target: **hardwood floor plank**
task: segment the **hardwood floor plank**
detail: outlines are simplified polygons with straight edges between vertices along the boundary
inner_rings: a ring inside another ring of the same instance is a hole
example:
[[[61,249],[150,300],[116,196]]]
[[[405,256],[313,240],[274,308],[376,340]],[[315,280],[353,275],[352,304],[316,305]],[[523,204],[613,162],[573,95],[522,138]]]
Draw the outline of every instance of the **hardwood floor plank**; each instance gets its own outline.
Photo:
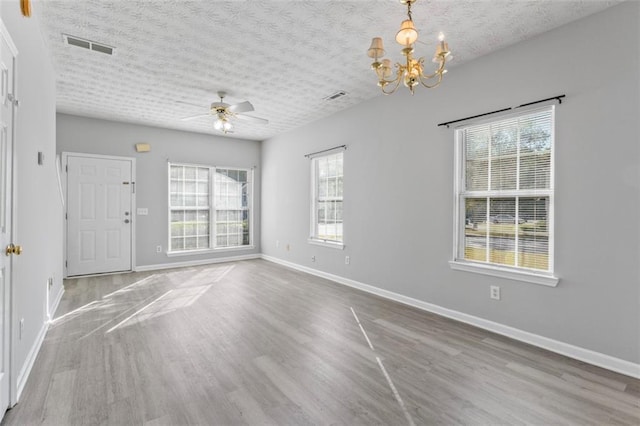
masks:
[[[450,425],[454,424],[563,425],[640,424],[640,381],[467,325],[259,259],[205,266],[66,280],[64,295],[18,405],[7,412],[2,425],[56,424],[61,425],[388,425]],[[365,330],[373,349],[368,344],[360,327]]]

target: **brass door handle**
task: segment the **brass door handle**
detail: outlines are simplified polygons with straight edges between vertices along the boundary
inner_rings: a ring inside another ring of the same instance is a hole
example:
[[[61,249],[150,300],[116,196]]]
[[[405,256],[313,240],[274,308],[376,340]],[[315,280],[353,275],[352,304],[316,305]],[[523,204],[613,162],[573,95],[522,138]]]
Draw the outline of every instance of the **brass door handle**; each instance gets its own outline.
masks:
[[[12,254],[20,255],[21,254],[23,250],[21,246],[19,245],[15,245],[12,243],[6,246],[5,252],[6,256],[8,256]]]

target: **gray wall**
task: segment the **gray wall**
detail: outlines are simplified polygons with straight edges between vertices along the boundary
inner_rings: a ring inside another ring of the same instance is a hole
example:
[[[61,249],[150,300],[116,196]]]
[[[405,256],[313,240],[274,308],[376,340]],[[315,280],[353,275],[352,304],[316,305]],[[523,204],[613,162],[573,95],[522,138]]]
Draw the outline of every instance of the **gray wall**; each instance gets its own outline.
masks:
[[[260,142],[214,136],[89,118],[63,114],[57,114],[57,151],[132,157],[136,158],[136,200],[138,208],[148,208],[148,216],[134,216],[136,222],[136,262],[138,266],[168,264],[242,255],[260,252],[260,167],[256,168],[254,175],[254,241],[255,249],[251,249],[174,257],[168,257],[165,253],[168,240],[168,200],[167,161],[209,165],[223,167],[236,167],[249,168],[260,165]],[[151,153],[136,153],[134,145],[142,142],[151,144]],[[163,253],[155,253],[158,245],[162,245]]]
[[[442,86],[436,90],[419,89],[413,98],[405,90],[388,97],[382,96],[331,117],[263,142],[262,253],[275,257],[584,348],[636,363],[640,362],[639,226],[640,222],[639,129],[639,2],[629,2],[450,70]],[[566,101],[556,109],[556,274],[562,279],[556,288],[451,270],[447,262],[452,258],[454,131],[437,126],[438,123],[566,93]],[[309,163],[303,154],[347,143],[345,154],[345,251],[308,244],[309,224]],[[489,300],[489,285],[502,286],[502,301]],[[450,34],[450,44],[455,54],[455,34]],[[351,265],[344,264],[344,255],[351,256]],[[370,72],[363,63],[362,73]]]
[[[13,334],[18,337],[19,319],[24,319],[24,328],[21,339],[17,338],[13,345],[14,355],[13,362],[14,378],[25,371],[29,355],[48,322],[47,313],[62,290],[62,258],[60,250],[62,242],[62,206],[57,184],[55,162],[55,77],[50,58],[42,40],[36,15],[29,19],[22,17],[18,1],[4,1],[0,3],[2,19],[18,49],[17,96],[20,102],[16,118],[15,163],[14,176],[16,206],[14,242],[23,246],[25,252],[19,257],[14,256],[13,283]],[[43,151],[45,160],[42,166],[37,165],[37,151]],[[48,278],[54,278],[54,284],[48,296]]]

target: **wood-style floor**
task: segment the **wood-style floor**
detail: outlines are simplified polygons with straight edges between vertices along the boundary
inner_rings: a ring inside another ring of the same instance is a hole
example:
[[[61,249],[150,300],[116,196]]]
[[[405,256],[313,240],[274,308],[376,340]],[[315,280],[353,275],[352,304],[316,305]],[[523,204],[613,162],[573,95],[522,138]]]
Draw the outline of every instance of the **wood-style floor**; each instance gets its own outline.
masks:
[[[256,260],[199,267],[69,280],[56,318],[52,323],[18,405],[6,413],[3,425],[49,424],[54,425],[188,425],[268,425],[369,424],[392,425],[477,424],[572,424],[577,425],[640,424],[640,381],[327,281],[261,260]]]

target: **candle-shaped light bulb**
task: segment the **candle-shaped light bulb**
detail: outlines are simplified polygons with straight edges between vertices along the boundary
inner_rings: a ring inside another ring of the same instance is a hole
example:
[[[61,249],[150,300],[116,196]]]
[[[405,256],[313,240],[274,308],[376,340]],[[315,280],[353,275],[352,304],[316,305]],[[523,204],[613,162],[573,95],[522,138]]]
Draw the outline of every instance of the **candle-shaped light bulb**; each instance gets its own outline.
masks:
[[[436,52],[436,58],[445,57],[449,56],[450,52],[449,51],[448,44],[444,41],[445,37],[443,32],[440,32],[438,38],[439,41]],[[435,59],[434,57],[434,62],[438,62]]]

